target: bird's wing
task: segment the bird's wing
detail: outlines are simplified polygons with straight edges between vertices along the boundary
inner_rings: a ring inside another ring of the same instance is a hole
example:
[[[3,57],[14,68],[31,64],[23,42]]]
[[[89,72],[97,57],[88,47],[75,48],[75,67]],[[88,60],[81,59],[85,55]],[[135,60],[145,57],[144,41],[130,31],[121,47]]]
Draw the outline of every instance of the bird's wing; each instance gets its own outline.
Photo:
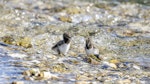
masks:
[[[62,40],[58,42],[51,48],[54,49],[58,46],[62,45],[64,42],[63,40]]]

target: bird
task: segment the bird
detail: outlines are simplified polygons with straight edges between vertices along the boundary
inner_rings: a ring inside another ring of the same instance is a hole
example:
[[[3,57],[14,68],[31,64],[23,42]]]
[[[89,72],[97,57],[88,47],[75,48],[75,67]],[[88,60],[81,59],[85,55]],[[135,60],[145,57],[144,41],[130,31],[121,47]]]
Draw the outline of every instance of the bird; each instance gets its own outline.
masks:
[[[52,48],[52,50],[56,51],[57,53],[61,55],[61,54],[65,56],[69,50],[70,49],[71,39],[70,35],[68,33],[64,33],[63,36],[63,40],[61,40],[55,44]]]
[[[99,49],[95,47],[90,38],[87,38],[86,41],[85,50],[87,55],[89,56],[90,55],[94,55],[98,56],[99,54]]]

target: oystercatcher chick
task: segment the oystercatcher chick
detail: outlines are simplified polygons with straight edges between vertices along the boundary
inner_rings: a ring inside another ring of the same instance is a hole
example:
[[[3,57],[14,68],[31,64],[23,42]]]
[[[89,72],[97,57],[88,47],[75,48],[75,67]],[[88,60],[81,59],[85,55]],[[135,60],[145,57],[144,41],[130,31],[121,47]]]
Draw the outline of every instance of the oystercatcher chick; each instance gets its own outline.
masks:
[[[56,51],[57,53],[61,55],[61,54],[66,55],[70,48],[71,40],[71,38],[69,34],[65,33],[63,35],[63,40],[61,40],[55,44],[52,48],[52,50]]]
[[[89,62],[93,64],[97,64],[103,59],[100,57],[99,50],[99,49],[95,47],[90,38],[87,38],[86,40],[85,49],[87,57]]]

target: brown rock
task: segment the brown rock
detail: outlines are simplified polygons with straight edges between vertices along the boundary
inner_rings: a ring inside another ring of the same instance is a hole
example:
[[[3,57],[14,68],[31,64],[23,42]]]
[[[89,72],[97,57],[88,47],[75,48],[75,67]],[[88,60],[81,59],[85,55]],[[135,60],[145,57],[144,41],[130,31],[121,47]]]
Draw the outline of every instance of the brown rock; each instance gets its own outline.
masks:
[[[16,82],[12,82],[12,84],[24,84],[24,82],[22,81],[14,81]]]
[[[116,81],[116,84],[131,84],[131,80],[129,79],[123,79],[125,80],[120,80]]]
[[[71,7],[67,9],[67,13],[70,14],[78,14],[84,11],[82,10],[78,7]]]
[[[72,22],[72,19],[68,16],[60,16],[59,19],[60,21],[67,22]]]

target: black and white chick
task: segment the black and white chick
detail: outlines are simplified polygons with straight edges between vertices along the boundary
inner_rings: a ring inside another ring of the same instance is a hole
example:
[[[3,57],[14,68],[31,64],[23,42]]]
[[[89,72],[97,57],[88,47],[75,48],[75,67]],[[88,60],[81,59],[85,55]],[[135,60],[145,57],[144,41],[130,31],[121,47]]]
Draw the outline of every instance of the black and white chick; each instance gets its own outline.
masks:
[[[71,38],[69,34],[65,33],[63,35],[63,40],[61,40],[55,44],[52,48],[52,50],[56,51],[59,55],[60,54],[66,55],[70,48],[71,40]]]
[[[87,56],[91,56],[92,55],[97,57],[98,59],[99,57],[99,49],[95,47],[90,38],[87,38],[86,41],[85,47],[85,51],[87,55]]]

